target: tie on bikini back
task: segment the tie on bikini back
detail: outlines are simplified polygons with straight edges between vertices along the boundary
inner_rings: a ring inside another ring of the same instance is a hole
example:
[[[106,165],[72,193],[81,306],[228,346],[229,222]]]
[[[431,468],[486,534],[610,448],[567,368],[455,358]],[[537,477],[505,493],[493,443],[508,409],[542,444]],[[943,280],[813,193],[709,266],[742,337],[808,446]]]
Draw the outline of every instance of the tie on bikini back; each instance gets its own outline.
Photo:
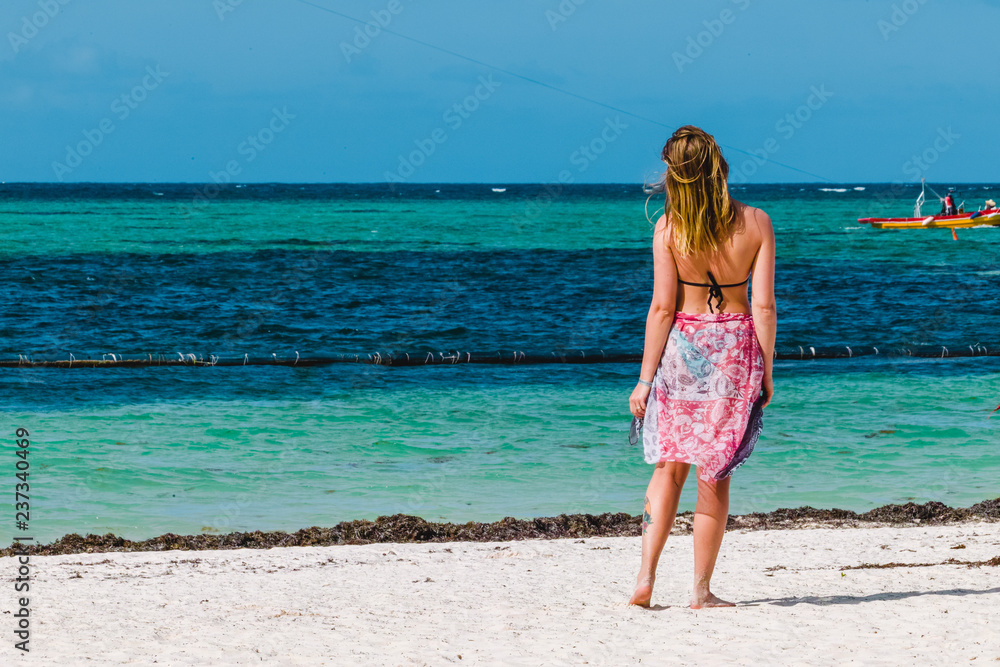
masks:
[[[715,307],[721,309],[723,298],[722,288],[739,286],[747,283],[750,278],[749,274],[746,279],[738,283],[721,285],[717,282],[712,272],[707,270],[708,277],[711,282],[707,284],[703,283],[690,282],[682,280],[678,274],[678,282],[682,284],[709,288],[708,305],[711,313],[715,313],[715,308],[713,308],[713,298],[716,302]]]

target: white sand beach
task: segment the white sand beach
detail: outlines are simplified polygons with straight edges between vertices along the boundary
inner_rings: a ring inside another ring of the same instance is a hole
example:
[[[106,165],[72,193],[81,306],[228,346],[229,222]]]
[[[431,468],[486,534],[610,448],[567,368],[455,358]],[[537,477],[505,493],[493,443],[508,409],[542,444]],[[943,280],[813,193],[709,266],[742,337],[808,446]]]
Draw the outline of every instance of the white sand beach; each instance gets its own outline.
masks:
[[[14,663],[11,633],[14,596],[10,582],[3,597],[3,664],[74,665],[134,664],[427,665],[614,665],[631,664],[924,665],[993,664],[1000,659],[1000,568],[957,565],[840,570],[864,563],[937,563],[950,559],[981,562],[1000,555],[1000,523],[970,523],[948,526],[786,530],[727,533],[714,581],[715,593],[739,603],[737,608],[693,611],[686,606],[692,555],[691,536],[672,536],[664,553],[651,610],[626,606],[639,560],[639,538],[609,538],[491,543],[388,544],[255,550],[96,554],[33,557],[31,654]],[[11,583],[17,566],[12,558],[2,558],[0,570]]]

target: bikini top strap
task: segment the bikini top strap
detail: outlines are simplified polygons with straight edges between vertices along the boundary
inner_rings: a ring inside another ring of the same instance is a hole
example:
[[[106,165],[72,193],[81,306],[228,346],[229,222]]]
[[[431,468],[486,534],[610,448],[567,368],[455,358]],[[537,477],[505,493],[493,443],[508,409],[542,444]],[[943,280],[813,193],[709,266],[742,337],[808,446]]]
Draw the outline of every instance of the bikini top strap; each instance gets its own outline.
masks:
[[[721,288],[736,287],[747,283],[751,276],[749,275],[744,280],[737,283],[729,284],[718,284],[713,275],[709,270],[707,273],[712,283],[701,283],[686,281],[682,279],[678,276],[678,282],[686,285],[712,288],[717,287]]]
[[[708,301],[710,312],[714,313],[716,308],[722,309],[723,297],[722,288],[734,287],[746,284],[750,278],[749,274],[746,279],[737,283],[723,285],[718,283],[711,271],[707,271],[708,278],[711,282],[708,284],[691,282],[682,280],[678,274],[678,282],[682,284],[709,288]],[[713,299],[716,303],[714,308],[712,303]]]

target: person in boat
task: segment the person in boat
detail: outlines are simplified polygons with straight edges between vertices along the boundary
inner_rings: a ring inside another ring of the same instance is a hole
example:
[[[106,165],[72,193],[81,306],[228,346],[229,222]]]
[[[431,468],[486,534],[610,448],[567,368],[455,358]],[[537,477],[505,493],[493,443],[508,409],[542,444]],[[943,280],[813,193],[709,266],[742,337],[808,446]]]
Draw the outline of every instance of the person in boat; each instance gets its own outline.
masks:
[[[985,210],[990,210],[996,208],[996,203],[993,199],[989,199],[985,201],[984,211]]]
[[[946,196],[942,201],[942,208],[941,215],[948,216],[957,215],[958,212],[955,203],[954,194],[954,190],[950,190]]]

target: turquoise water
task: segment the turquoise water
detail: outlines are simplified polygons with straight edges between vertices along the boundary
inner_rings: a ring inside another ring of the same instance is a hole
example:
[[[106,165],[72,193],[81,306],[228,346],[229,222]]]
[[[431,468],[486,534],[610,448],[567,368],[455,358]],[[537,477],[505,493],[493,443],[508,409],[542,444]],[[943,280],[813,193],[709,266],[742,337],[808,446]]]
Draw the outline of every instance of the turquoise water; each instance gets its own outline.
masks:
[[[453,521],[556,515],[565,512],[634,511],[650,472],[637,449],[628,447],[626,402],[634,369],[614,367],[375,369],[381,389],[328,390],[322,369],[254,371],[256,382],[295,383],[298,394],[317,393],[279,401],[175,401],[38,413],[16,411],[5,416],[10,423],[33,425],[38,482],[37,522],[49,537],[70,531],[113,532],[139,538],[162,533],[295,528],[400,512]],[[864,509],[892,502],[939,500],[965,506],[996,494],[1000,455],[996,423],[986,422],[984,406],[996,401],[1000,362],[980,369],[981,362],[945,360],[888,364],[876,370],[830,373],[832,362],[778,363],[775,404],[767,410],[764,434],[752,458],[734,475],[732,510],[738,513],[804,505]],[[225,383],[245,382],[247,373],[238,369],[160,369],[149,372],[161,376],[223,374]],[[426,388],[427,375],[445,375],[450,388]],[[693,484],[681,505],[693,507]]]
[[[186,218],[183,192],[129,199],[120,193],[12,196],[0,201],[4,241],[0,246],[11,308],[0,322],[4,355],[171,351],[340,351],[606,347],[639,349],[649,293],[648,226],[636,190],[582,192],[529,210],[539,194],[458,193],[439,200],[430,191],[388,199],[363,190],[304,200],[221,198]],[[31,430],[32,534],[50,541],[68,532],[112,532],[136,539],[160,534],[302,528],[400,512],[456,522],[577,512],[638,511],[651,468],[627,442],[627,403],[638,365],[267,368],[169,368],[94,370],[1,369],[0,400],[9,443],[2,458],[13,474],[13,429]],[[1000,400],[1000,357],[971,359],[864,359],[776,363],[776,401],[765,413],[764,433],[752,458],[733,476],[732,511],[739,513],[805,505],[862,510],[892,502],[937,500],[962,506],[1000,495],[1000,418],[986,419]],[[855,343],[1000,344],[999,229],[961,230],[958,244],[946,232],[878,233],[853,222],[869,206],[866,192],[827,193],[791,187],[750,190],[746,198],[767,208],[779,229],[779,346]],[[308,259],[318,265],[291,281],[288,268]],[[682,509],[693,508],[694,484],[682,499]],[[13,533],[3,521],[0,542]]]

